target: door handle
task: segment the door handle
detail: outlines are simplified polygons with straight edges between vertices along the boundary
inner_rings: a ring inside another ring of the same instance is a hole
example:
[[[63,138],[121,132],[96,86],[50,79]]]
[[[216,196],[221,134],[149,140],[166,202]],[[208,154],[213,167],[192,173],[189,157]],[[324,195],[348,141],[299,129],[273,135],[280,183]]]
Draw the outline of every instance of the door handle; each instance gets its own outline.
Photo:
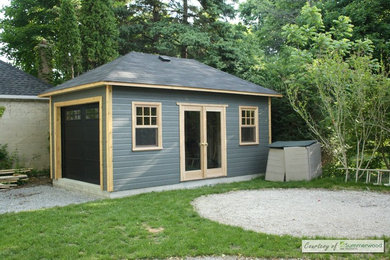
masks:
[[[206,146],[208,146],[208,143],[199,143],[199,145]]]

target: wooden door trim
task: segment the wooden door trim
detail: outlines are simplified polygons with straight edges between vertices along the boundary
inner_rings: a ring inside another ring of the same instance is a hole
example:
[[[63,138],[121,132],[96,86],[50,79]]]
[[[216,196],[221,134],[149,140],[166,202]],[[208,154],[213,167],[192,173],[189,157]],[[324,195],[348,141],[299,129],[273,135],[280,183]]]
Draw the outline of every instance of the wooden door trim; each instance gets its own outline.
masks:
[[[227,166],[226,133],[226,108],[229,105],[221,104],[222,105],[214,104],[205,104],[183,103],[177,103],[179,106],[179,123],[180,143],[179,147],[180,151],[180,180],[185,181],[209,178],[227,176]],[[185,168],[185,120],[185,111],[199,111],[201,115],[200,121],[201,135],[201,142],[206,141],[207,127],[206,115],[207,111],[213,111],[222,113],[221,114],[221,168],[218,169],[218,173],[212,173],[217,171],[213,169],[207,170],[207,147],[201,146],[201,171],[186,171]],[[190,175],[199,175],[203,176],[199,178]],[[210,174],[207,177],[207,171]]]
[[[99,103],[99,155],[100,163],[99,161],[100,175],[100,187],[103,191],[103,159],[102,161],[103,156],[102,125],[102,96],[93,97],[73,100],[68,101],[56,102],[54,104],[54,134],[53,132],[54,138],[54,164],[55,174],[54,178],[58,179],[62,178],[62,146],[61,133],[62,129],[61,122],[61,108],[63,107],[75,105],[80,105],[92,103]]]
[[[205,155],[205,159],[204,178],[211,178],[218,177],[227,176],[227,159],[226,138],[226,106],[222,106],[218,107],[214,106],[210,107],[211,106],[206,106],[203,108],[205,117],[204,116],[204,121],[208,120],[206,115],[208,111],[213,112],[220,112],[221,114],[221,127],[220,132],[221,130],[221,168],[212,169],[208,169],[207,166],[207,152]],[[205,134],[207,134],[207,126],[205,126]]]

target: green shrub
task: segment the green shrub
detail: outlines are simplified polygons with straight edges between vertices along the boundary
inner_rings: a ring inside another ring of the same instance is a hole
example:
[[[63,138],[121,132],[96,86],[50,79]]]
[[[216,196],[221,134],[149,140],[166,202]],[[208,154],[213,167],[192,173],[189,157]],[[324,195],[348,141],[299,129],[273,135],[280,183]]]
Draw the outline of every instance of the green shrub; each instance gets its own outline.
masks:
[[[333,162],[329,162],[322,166],[322,178],[329,178],[327,177],[334,178],[344,176],[345,172],[343,170],[339,169],[343,167]]]
[[[48,169],[38,170],[34,169],[29,172],[26,174],[30,177],[44,177],[42,176],[49,177],[50,175],[50,170]]]
[[[0,106],[0,118],[1,118],[5,110],[5,107],[4,106]]]
[[[3,144],[5,145],[0,145],[0,169],[9,169],[13,167],[13,166],[17,161],[17,156],[16,152],[11,154],[9,153],[7,144]]]

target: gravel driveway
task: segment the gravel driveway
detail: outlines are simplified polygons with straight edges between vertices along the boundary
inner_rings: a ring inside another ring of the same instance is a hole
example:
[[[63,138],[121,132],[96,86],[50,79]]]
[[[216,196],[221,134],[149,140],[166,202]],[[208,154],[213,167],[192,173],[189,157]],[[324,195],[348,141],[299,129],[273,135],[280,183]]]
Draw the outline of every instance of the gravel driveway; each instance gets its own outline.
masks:
[[[237,191],[222,194],[218,194],[199,197],[191,203],[201,216],[221,223],[240,227],[258,232],[281,235],[286,234],[299,237],[304,236],[319,236],[339,238],[361,238],[386,235],[390,237],[390,194],[360,191],[338,191],[298,189],[267,189],[265,190]]]
[[[91,195],[66,190],[48,185],[41,185],[37,186],[30,187],[7,190],[0,190],[0,214],[8,212],[14,212],[35,210],[43,208],[49,208],[57,206],[65,206],[71,204],[77,204],[99,199],[99,197],[95,197]]]

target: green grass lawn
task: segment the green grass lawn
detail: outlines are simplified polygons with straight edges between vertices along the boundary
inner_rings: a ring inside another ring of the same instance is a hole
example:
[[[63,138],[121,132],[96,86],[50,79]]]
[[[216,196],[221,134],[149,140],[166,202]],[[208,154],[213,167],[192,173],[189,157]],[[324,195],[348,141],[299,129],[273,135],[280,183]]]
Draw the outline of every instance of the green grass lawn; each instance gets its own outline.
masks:
[[[351,183],[345,184],[340,178],[324,178],[308,182],[273,183],[258,179],[246,182],[220,185],[189,190],[182,190],[143,194],[127,198],[111,200],[104,200],[77,205],[28,212],[12,213],[0,215],[0,259],[43,259],[64,258],[68,259],[83,258],[91,259],[99,258],[110,259],[133,258],[164,258],[174,256],[229,255],[263,257],[294,257],[317,258],[345,257],[352,258],[367,257],[390,258],[388,242],[390,237],[385,237],[386,249],[386,254],[364,255],[325,255],[302,254],[300,247],[302,238],[297,238],[290,236],[280,236],[246,231],[240,228],[220,224],[200,217],[193,209],[190,202],[197,197],[207,194],[228,192],[234,190],[272,188],[291,188],[300,187],[311,188],[376,190],[383,192],[390,192],[390,187],[377,186]],[[150,228],[158,229],[159,232],[151,232]]]

